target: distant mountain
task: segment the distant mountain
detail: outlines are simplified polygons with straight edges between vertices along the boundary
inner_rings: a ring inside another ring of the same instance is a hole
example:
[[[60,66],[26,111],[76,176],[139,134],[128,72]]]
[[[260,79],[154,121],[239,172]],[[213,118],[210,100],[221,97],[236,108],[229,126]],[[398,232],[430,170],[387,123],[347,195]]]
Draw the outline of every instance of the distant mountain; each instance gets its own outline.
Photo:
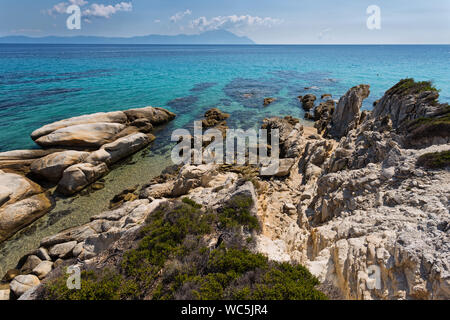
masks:
[[[64,37],[57,36],[39,37],[17,36],[12,36],[0,37],[0,43],[27,44],[255,44],[252,40],[247,37],[241,37],[236,35],[231,32],[224,30],[207,31],[197,35],[185,35],[183,34],[171,36],[167,35],[152,35],[132,37],[127,38],[113,37],[82,36]]]

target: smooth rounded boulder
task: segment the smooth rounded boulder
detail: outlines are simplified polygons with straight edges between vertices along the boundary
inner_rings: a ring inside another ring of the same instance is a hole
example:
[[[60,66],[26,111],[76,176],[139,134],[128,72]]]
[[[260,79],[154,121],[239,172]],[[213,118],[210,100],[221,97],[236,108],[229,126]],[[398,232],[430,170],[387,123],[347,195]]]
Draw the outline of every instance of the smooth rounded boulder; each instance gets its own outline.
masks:
[[[59,152],[51,154],[39,159],[34,161],[31,165],[31,172],[52,182],[57,182],[62,176],[64,170],[72,165],[82,162],[89,156],[89,152],[84,152],[74,151],[68,150],[70,151]]]

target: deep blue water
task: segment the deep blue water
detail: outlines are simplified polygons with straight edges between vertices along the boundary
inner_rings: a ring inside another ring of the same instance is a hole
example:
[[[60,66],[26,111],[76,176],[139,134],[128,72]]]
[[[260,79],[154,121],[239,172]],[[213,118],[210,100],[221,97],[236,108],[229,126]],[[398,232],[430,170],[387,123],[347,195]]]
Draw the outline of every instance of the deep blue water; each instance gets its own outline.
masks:
[[[336,100],[351,87],[363,83],[371,84],[371,94],[364,107],[370,109],[373,101],[381,97],[383,93],[402,78],[412,77],[418,80],[432,80],[441,91],[441,102],[450,102],[450,46],[255,46],[159,46],[153,45],[131,46],[101,45],[0,45],[0,151],[35,147],[28,135],[35,129],[47,123],[77,115],[152,105],[165,107],[177,113],[178,117],[171,127],[186,126],[212,106],[232,114],[229,127],[254,127],[267,115],[291,115],[302,118],[303,112],[296,97],[306,93],[322,94],[331,93]],[[277,97],[277,102],[263,108],[263,97]]]

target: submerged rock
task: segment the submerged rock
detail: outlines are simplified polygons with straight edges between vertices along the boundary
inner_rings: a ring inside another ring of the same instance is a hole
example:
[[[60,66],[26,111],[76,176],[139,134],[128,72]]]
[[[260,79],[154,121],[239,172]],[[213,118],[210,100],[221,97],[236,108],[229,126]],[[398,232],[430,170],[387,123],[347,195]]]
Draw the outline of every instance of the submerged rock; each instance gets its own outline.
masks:
[[[264,98],[263,106],[264,104],[264,106],[268,106],[269,105],[277,100],[276,98]]]
[[[305,111],[309,111],[314,108],[314,103],[316,100],[317,99],[315,95],[311,94],[307,94],[307,95],[298,97],[302,104],[302,106]]]

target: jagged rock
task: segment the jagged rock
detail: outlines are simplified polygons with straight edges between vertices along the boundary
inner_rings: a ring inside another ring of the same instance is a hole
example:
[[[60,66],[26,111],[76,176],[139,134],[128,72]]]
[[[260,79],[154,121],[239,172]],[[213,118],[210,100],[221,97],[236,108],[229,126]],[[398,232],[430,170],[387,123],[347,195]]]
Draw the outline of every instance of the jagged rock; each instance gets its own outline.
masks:
[[[197,165],[199,166],[187,165],[181,169],[177,179],[174,184],[172,192],[172,196],[176,196],[175,197],[187,194],[190,190],[198,187],[207,185],[212,178],[212,176],[216,173],[214,165],[209,164],[207,165]]]
[[[301,153],[302,137],[304,130],[303,126],[299,123],[292,125],[293,121],[289,118],[285,118],[272,117],[263,120],[263,124],[261,128],[268,130],[268,144],[270,145],[271,142],[270,133],[271,130],[279,130],[280,156],[280,158],[294,158]]]
[[[72,254],[72,251],[77,244],[77,241],[71,241],[69,242],[57,244],[53,246],[49,249],[49,255],[55,259],[60,258],[64,259],[65,258],[66,258]]]
[[[315,125],[314,126],[318,131],[319,133],[326,132],[329,128],[335,109],[335,105],[334,101],[330,100],[321,103],[315,108],[314,113],[314,121],[316,121]]]
[[[108,168],[106,164],[102,163],[95,165],[88,163],[83,163],[74,165],[68,168],[64,171],[62,179],[58,183],[57,191],[63,194],[67,195],[71,195],[81,190],[90,184],[97,180],[103,176],[108,172]]]
[[[399,127],[402,123],[408,120],[413,120],[422,117],[430,117],[442,111],[445,105],[440,105],[437,101],[440,93],[436,90],[432,90],[424,89],[424,92],[420,87],[420,83],[416,83],[411,78],[402,80],[386,92],[376,105],[373,111],[374,117],[381,117],[389,115],[393,123],[393,127],[395,128]]]
[[[19,297],[32,288],[38,286],[40,283],[39,278],[34,275],[20,275],[16,277],[15,277],[13,281],[10,284],[10,289],[14,294],[17,297]]]
[[[48,273],[50,273],[52,269],[53,265],[53,262],[49,261],[43,261],[35,267],[32,271],[32,273],[36,275],[39,279],[42,279],[46,277]]]
[[[174,181],[168,181],[168,182],[151,185],[145,188],[141,193],[141,198],[153,198],[157,199],[161,198],[168,197],[172,194],[172,190],[174,189]]]
[[[343,136],[350,130],[356,127],[355,121],[360,118],[360,109],[362,105],[363,100],[369,96],[370,92],[370,85],[360,85],[350,89],[344,96],[340,98],[339,102],[334,111],[331,124],[331,128],[329,134],[333,137],[339,138]]]
[[[280,177],[284,177],[290,174],[290,171],[295,162],[295,160],[291,158],[287,158],[289,159],[280,159],[279,162],[279,168],[275,176]]]
[[[331,94],[322,94],[321,97],[322,101],[323,100],[326,98],[330,98],[331,100],[332,96]]]
[[[61,177],[65,169],[75,164],[82,162],[89,156],[89,152],[69,151],[64,151],[62,152],[56,152],[36,160],[32,163],[30,168],[31,172],[50,181],[57,182]]]

